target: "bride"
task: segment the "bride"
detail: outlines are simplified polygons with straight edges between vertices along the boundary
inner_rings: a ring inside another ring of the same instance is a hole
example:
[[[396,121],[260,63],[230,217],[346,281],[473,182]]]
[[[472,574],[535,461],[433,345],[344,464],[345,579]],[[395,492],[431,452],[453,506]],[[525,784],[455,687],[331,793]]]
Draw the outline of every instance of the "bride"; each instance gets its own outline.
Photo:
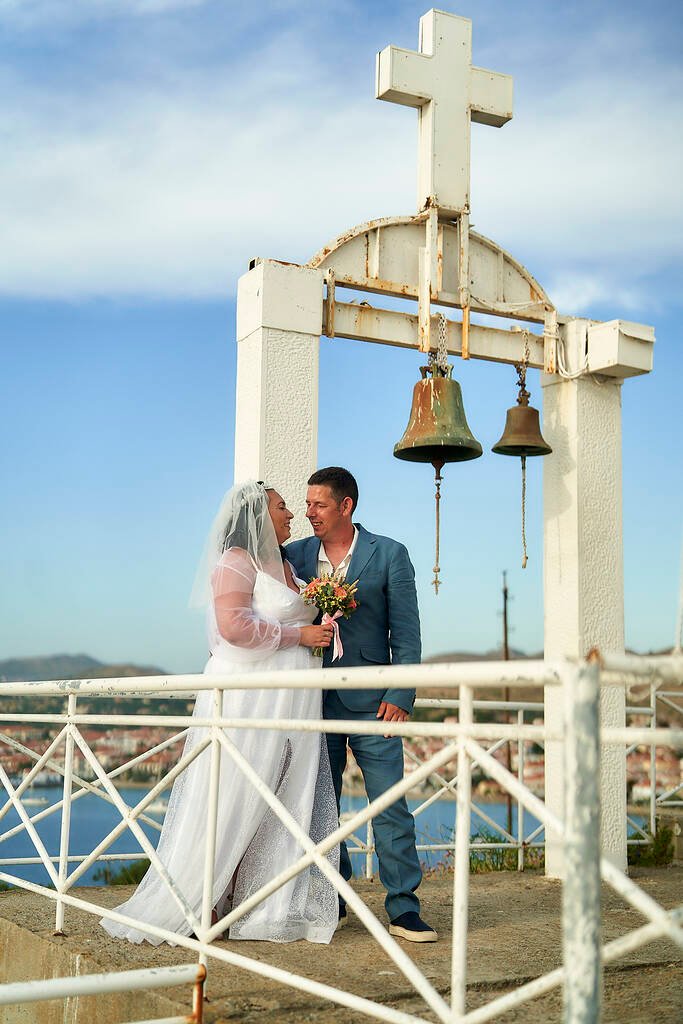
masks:
[[[210,656],[204,671],[209,675],[244,675],[255,671],[304,669],[321,664],[309,648],[330,645],[332,626],[312,626],[317,610],[304,604],[296,578],[281,546],[290,537],[291,514],[280,494],[260,481],[235,486],[225,497],[211,530],[192,599],[207,604]],[[241,903],[301,856],[303,849],[225,752],[221,750],[213,897],[214,915],[223,916]],[[225,732],[305,832],[317,843],[337,828],[337,813],[326,747],[322,733],[238,728]],[[339,918],[337,893],[315,864],[294,877],[230,926],[229,939],[330,942]],[[207,747],[175,781],[157,849],[158,856],[198,919],[201,915],[210,754]],[[227,718],[320,719],[321,690],[283,689],[225,690],[221,713]],[[115,910],[134,919],[189,936],[193,929],[162,879],[151,866],[131,898]],[[156,946],[162,941],[136,928],[102,919],[101,924],[110,934],[139,944],[145,939]],[[200,691],[194,709],[194,718],[212,717],[213,692]],[[205,736],[205,730],[195,726],[189,731],[184,750],[185,755]],[[336,867],[338,847],[327,856]]]

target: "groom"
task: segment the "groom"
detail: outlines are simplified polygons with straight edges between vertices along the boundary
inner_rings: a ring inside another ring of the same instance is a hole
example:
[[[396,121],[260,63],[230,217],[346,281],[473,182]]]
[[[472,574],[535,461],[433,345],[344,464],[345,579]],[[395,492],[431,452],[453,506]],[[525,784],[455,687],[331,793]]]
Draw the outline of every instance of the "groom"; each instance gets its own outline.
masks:
[[[405,547],[392,539],[371,534],[352,519],[358,500],[358,487],[353,475],[341,467],[329,467],[315,472],[308,481],[306,513],[315,536],[288,544],[286,553],[302,579],[308,581],[325,573],[336,573],[351,582],[358,579],[358,609],[349,620],[339,620],[344,653],[335,667],[419,663],[421,656],[420,628],[413,568]],[[422,876],[416,849],[414,820],[403,796],[373,819],[380,878],[387,892],[385,904],[390,921],[389,933],[417,942],[436,941],[437,933],[420,918],[420,903],[415,893]],[[327,740],[338,810],[348,743],[361,770],[369,800],[374,800],[404,777],[403,743],[399,736],[328,733]],[[415,697],[415,690],[381,689],[324,691],[323,715],[325,719],[400,722],[408,719]],[[340,872],[348,881],[353,873],[346,843],[341,843]],[[347,923],[346,904],[340,899],[339,927]],[[324,667],[331,666],[332,647],[324,651]]]

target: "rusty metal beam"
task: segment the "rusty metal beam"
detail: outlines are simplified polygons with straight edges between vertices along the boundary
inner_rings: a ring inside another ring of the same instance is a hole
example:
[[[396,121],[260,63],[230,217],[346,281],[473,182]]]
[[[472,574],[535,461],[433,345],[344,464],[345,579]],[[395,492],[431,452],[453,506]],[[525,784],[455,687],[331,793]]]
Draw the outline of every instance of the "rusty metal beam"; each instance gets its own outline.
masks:
[[[338,337],[419,350],[418,315],[372,307],[368,304],[342,303],[336,302],[334,310],[334,336]],[[513,364],[521,360],[525,332],[508,330],[474,324],[469,325],[469,358]],[[447,320],[447,348],[450,355],[462,356],[462,326],[459,321]],[[544,351],[543,336],[528,332],[530,356],[529,365],[542,370],[544,363]],[[327,300],[325,300],[321,333],[325,334],[325,326],[328,322]],[[434,338],[438,337],[438,316],[434,315],[431,325]]]

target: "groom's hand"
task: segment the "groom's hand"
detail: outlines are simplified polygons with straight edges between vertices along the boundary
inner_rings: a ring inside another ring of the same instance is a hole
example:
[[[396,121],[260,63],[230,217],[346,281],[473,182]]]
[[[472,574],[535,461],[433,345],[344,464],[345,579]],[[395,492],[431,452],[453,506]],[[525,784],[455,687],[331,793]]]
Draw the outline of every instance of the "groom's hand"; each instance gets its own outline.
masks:
[[[401,722],[406,721],[409,717],[409,713],[402,708],[389,702],[383,701],[379,707],[376,717],[385,721],[392,721]],[[388,734],[385,734],[385,738],[388,738]]]

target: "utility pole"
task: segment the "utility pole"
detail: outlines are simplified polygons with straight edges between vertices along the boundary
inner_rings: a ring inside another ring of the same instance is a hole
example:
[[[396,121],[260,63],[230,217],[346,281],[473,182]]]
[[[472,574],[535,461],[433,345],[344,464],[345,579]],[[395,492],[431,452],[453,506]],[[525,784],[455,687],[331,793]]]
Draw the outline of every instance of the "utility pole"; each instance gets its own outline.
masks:
[[[503,570],[503,656],[503,660],[509,660],[508,631],[508,589],[506,579],[507,572]],[[506,701],[509,698],[505,697]]]
[[[679,590],[679,601],[677,618],[676,623],[676,629],[675,640],[672,652],[674,654],[681,653],[681,645],[683,641],[683,545],[681,551],[681,564]]]

